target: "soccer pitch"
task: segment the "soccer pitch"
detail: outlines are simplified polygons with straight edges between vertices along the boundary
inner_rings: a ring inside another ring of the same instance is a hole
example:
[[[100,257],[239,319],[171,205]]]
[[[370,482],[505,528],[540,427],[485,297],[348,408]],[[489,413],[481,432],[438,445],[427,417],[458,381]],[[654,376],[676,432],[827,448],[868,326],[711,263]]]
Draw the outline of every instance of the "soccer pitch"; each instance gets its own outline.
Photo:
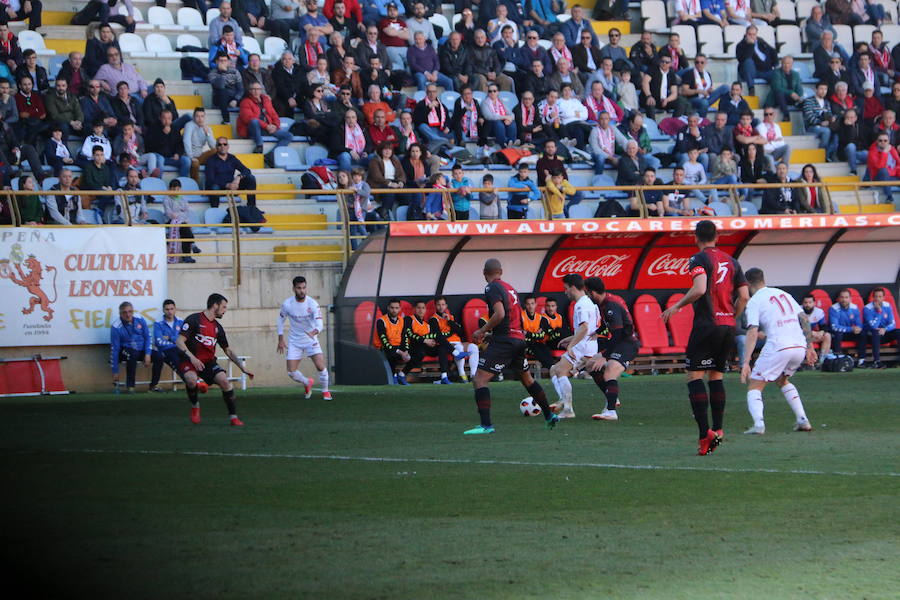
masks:
[[[5,588],[27,590],[17,598],[280,598],[351,599],[835,598],[896,598],[900,587],[900,483],[899,370],[838,374],[802,373],[794,378],[815,431],[792,433],[793,415],[776,387],[766,390],[766,436],[741,435],[750,424],[744,387],[729,373],[725,442],[712,456],[696,457],[696,433],[682,376],[640,376],[621,380],[620,422],[592,422],[589,415],[601,408],[599,391],[588,381],[573,381],[576,418],[544,431],[542,418],[522,418],[516,404],[526,395],[518,383],[492,384],[496,435],[464,437],[462,431],[478,423],[470,385],[336,388],[334,402],[302,398],[302,387],[238,392],[238,413],[247,426],[229,428],[220,394],[214,389],[202,397],[203,424],[191,426],[184,392],[127,396],[99,394],[49,398],[0,400],[0,458],[6,476],[2,500]]]

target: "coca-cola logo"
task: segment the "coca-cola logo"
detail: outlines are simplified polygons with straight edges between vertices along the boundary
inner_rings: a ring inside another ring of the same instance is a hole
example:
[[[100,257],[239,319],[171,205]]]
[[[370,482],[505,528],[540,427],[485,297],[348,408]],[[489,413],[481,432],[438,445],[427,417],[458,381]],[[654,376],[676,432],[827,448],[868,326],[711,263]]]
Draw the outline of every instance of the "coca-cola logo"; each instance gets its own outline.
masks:
[[[617,255],[612,254],[601,256],[592,260],[580,260],[577,255],[571,255],[561,260],[554,268],[551,274],[553,278],[561,278],[568,274],[574,273],[581,274],[584,278],[597,276],[611,278],[621,273],[630,255],[626,254]]]
[[[647,273],[649,276],[670,275],[687,275],[689,272],[689,267],[690,257],[675,258],[669,253],[664,253],[657,258],[648,266]]]

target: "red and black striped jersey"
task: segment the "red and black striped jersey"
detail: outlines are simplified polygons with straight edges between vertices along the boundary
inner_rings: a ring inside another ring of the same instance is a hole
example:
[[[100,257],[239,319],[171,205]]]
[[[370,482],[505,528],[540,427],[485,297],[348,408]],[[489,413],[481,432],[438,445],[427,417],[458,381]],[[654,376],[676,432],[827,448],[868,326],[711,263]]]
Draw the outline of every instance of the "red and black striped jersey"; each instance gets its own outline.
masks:
[[[495,336],[505,336],[525,340],[522,322],[522,311],[517,292],[507,283],[497,278],[485,287],[485,294],[489,310],[489,314],[493,315],[495,303],[499,301],[503,303],[505,315],[501,322],[492,330]]]
[[[180,332],[186,339],[186,345],[189,351],[199,360],[204,363],[214,362],[216,358],[216,344],[225,349],[229,347],[224,329],[215,319],[211,320],[202,312],[189,315],[185,320]]]
[[[694,313],[694,326],[708,324],[736,326],[734,301],[738,288],[748,285],[739,263],[731,256],[715,247],[708,247],[691,257],[689,265],[689,273],[692,278],[705,273],[707,277],[707,292],[693,303]]]

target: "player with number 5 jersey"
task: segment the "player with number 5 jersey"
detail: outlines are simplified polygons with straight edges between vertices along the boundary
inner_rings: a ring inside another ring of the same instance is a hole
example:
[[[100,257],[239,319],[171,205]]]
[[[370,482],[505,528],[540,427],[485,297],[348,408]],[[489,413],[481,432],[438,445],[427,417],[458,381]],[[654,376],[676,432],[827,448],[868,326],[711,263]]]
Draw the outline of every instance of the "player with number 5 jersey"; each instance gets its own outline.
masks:
[[[690,289],[677,303],[663,312],[661,317],[666,321],[688,303],[693,303],[694,320],[686,351],[686,368],[688,375],[688,390],[693,414],[699,430],[698,455],[706,455],[714,451],[724,438],[723,424],[726,396],[723,378],[728,366],[728,360],[734,350],[736,318],[740,315],[749,298],[746,280],[738,261],[716,247],[718,236],[715,224],[707,219],[696,223],[695,240],[700,252],[692,256],[689,263],[689,274],[693,281]],[[704,377],[709,379],[709,392],[704,381]],[[712,418],[711,428],[709,418],[710,414]]]

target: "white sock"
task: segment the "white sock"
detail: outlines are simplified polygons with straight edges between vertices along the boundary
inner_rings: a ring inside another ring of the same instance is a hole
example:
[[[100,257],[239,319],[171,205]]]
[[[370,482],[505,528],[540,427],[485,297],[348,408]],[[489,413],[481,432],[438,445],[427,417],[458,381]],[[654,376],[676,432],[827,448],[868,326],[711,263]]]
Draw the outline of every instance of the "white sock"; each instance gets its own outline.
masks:
[[[747,403],[750,414],[754,421],[754,426],[760,427],[764,427],[764,420],[763,416],[764,412],[764,405],[762,399],[762,394],[760,390],[749,390],[747,393]]]
[[[467,350],[470,354],[468,359],[469,361],[469,366],[470,376],[475,377],[478,366],[479,358],[479,352],[478,348],[474,343],[470,343]]]
[[[301,384],[305,386],[308,382],[307,378],[298,370],[296,370],[288,373],[289,377],[296,382]]]
[[[557,379],[560,392],[560,398],[566,408],[571,408],[572,396],[572,388],[571,383],[568,377],[558,377]]]
[[[555,391],[560,400],[562,400],[562,393],[559,386],[559,378],[555,375],[551,375],[551,381]]]
[[[797,422],[803,422],[807,420],[801,399],[796,388],[792,383],[789,383],[780,389],[793,412],[797,418]]]
[[[459,360],[455,360],[455,362],[457,369],[457,370],[461,377],[465,372],[466,359],[457,359]]]
[[[446,372],[441,372],[441,379],[449,378]]]
[[[328,391],[329,379],[329,374],[327,368],[319,372],[319,378],[321,387],[323,393]]]

